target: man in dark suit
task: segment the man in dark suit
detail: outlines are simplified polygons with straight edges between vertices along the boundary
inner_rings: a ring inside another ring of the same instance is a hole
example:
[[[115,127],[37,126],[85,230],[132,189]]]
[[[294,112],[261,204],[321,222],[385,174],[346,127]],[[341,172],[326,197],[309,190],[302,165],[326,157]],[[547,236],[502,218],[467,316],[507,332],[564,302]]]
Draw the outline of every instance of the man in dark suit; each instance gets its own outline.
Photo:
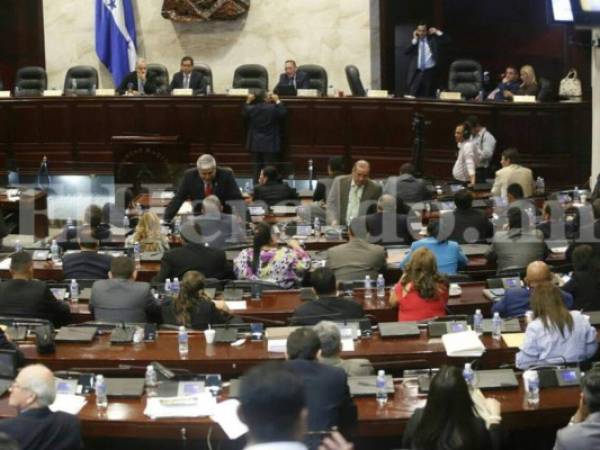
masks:
[[[242,203],[242,196],[238,185],[231,171],[226,169],[217,167],[214,157],[208,154],[204,154],[199,157],[197,161],[196,168],[187,170],[184,175],[175,195],[165,210],[164,217],[164,222],[170,222],[177,213],[184,201],[191,200],[194,204],[194,210],[199,212],[201,208],[201,201],[205,198],[211,195],[216,195],[224,207],[229,211],[234,201],[238,200]]]
[[[205,198],[202,202],[202,215],[193,219],[199,223],[202,231],[202,241],[213,248],[219,249],[223,249],[230,245],[244,242],[246,238],[246,233],[243,224],[238,216],[224,213],[223,208],[219,200],[214,194]]]
[[[203,76],[199,73],[193,71],[194,63],[192,56],[184,56],[181,60],[180,71],[174,74],[173,78],[170,85],[170,90],[177,89],[192,89],[195,94],[200,93],[206,93],[206,84]]]
[[[18,416],[0,421],[0,431],[9,435],[19,443],[21,450],[78,450],[83,448],[80,422],[78,416],[62,412],[53,412],[48,408],[54,401],[56,396],[54,375],[49,369],[40,364],[34,364],[26,367],[20,371],[10,389],[9,405],[18,410]]]
[[[364,219],[369,242],[373,244],[387,245],[402,244],[407,245],[411,244],[414,240],[408,228],[407,215],[403,213],[403,204],[402,200],[397,200],[392,196],[388,194],[383,194],[377,202],[377,212],[364,217],[360,217],[354,220],[360,221]]]
[[[291,320],[294,325],[314,325],[323,320],[341,321],[355,319],[360,319],[364,317],[364,311],[362,305],[350,298],[338,297],[336,279],[333,271],[328,268],[316,268],[310,275],[310,283],[319,298],[307,301],[297,307]]]
[[[11,256],[10,271],[12,279],[0,283],[0,315],[6,316],[29,317],[51,320],[57,328],[69,322],[71,318],[69,305],[61,300],[57,300],[47,286],[45,282],[33,279],[33,262],[30,254],[24,251],[15,253]]]
[[[280,75],[278,83],[275,88],[274,92],[278,93],[278,88],[282,86],[292,86],[296,89],[309,89],[309,78],[307,74],[301,71],[298,71],[296,63],[294,60],[286,60],[285,63],[285,72]]]
[[[343,369],[326,366],[316,361],[321,345],[318,335],[310,328],[304,327],[296,330],[289,335],[286,346],[287,367],[303,380],[308,408],[308,431],[325,431],[337,426],[343,434],[350,432],[357,423],[357,410],[350,396],[347,380],[347,375]],[[320,439],[314,436],[309,436],[306,441],[310,449],[317,448],[319,443]]]
[[[431,198],[431,194],[424,180],[415,177],[415,167],[410,163],[405,163],[400,167],[399,176],[395,176],[389,177],[384,186],[383,192],[403,201],[407,203],[411,203],[423,201]]]
[[[281,151],[281,127],[280,123],[286,114],[286,109],[277,95],[273,94],[267,98],[263,90],[255,94],[250,94],[247,99],[243,110],[243,114],[247,122],[247,131],[246,149],[254,156],[255,166],[255,170],[254,179],[257,180],[262,167],[267,164],[274,164],[278,162]]]
[[[94,231],[89,227],[85,227],[81,229],[78,237],[80,252],[67,254],[63,258],[63,275],[65,279],[107,279],[110,269],[112,258],[110,255],[102,254],[98,253],[99,243],[94,234]]]
[[[469,190],[461,189],[455,193],[454,198],[456,209],[451,213],[454,219],[454,225],[451,234],[447,239],[456,241],[460,244],[484,242],[492,237],[494,232],[493,225],[487,218],[485,212],[472,208],[473,196]]]
[[[157,87],[154,80],[148,76],[147,69],[147,65],[144,59],[138,59],[136,62],[136,66],[135,70],[127,75],[122,81],[116,91],[121,95],[127,94],[134,95],[151,95],[156,93]]]
[[[411,56],[409,66],[407,82],[410,95],[421,97],[433,97],[438,85],[437,74],[441,61],[441,49],[447,42],[447,37],[439,30],[433,27],[428,28],[427,22],[421,21],[413,33],[413,38],[410,46],[406,49],[405,54]]]
[[[203,232],[200,224],[196,221],[188,221],[183,226],[181,230],[181,236],[184,242],[182,247],[173,248],[165,253],[161,261],[161,265],[160,272],[154,277],[153,281],[158,282],[163,282],[168,278],[172,279],[177,276],[181,281],[184,274],[190,270],[195,270],[201,272],[206,278],[227,279],[233,278],[231,265],[227,262],[225,252],[222,250],[208,247],[203,243],[202,238]]]
[[[108,280],[99,280],[93,283],[89,307],[96,320],[107,322],[152,323],[160,322],[160,309],[150,290],[149,283],[135,281],[137,274],[134,261],[130,258],[123,256],[112,259],[111,267]]]
[[[256,186],[253,193],[253,200],[256,202],[263,201],[269,206],[286,203],[297,204],[298,194],[296,190],[292,188],[286,183],[280,180],[279,174],[277,170],[274,166],[266,166],[261,170],[259,178],[259,185]]]

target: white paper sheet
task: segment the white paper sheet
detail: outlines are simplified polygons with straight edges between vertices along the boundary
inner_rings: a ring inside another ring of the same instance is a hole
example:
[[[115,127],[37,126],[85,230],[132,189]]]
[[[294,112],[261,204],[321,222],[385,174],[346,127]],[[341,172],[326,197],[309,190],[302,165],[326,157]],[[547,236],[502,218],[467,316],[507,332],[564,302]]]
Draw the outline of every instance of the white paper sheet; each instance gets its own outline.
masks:
[[[351,352],[355,350],[355,346],[354,341],[352,338],[346,338],[341,340],[342,348],[342,352],[347,351]]]
[[[192,397],[177,397],[165,398],[151,397],[147,399],[147,404],[143,413],[153,419],[162,418],[185,417],[200,417],[213,415],[216,405],[216,400],[210,393],[206,392]],[[163,402],[177,402],[179,399],[186,404],[166,404]],[[195,401],[190,401],[190,399],[195,399]]]
[[[237,413],[238,407],[241,403],[236,399],[228,399],[228,400],[218,403],[211,418],[215,422],[219,424],[229,439],[234,440],[247,433],[248,429],[246,425],[242,422],[240,420]]]
[[[86,398],[82,396],[75,395],[61,394],[57,394],[54,401],[52,405],[49,406],[50,410],[54,412],[60,411],[75,415],[79,413],[83,407],[87,402]]]
[[[247,304],[246,301],[227,301],[225,302],[229,309],[233,311],[236,310],[243,310],[247,308]]]
[[[286,347],[287,339],[268,339],[267,344],[268,348],[268,352],[279,353],[285,353],[286,351]]]

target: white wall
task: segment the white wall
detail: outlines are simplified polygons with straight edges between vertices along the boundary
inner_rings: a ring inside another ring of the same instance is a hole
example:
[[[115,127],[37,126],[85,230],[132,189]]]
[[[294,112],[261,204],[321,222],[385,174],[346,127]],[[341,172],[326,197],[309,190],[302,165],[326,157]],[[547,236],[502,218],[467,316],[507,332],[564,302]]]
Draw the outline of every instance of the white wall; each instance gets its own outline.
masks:
[[[595,185],[597,175],[600,173],[600,47],[592,47],[592,66],[591,64],[592,75],[592,157],[590,185],[593,189]],[[600,42],[600,29],[595,29],[591,35],[596,42]]]
[[[178,69],[180,58],[187,53],[197,61],[209,64],[212,68],[216,92],[222,92],[231,85],[234,69],[242,63],[262,63],[269,70],[269,87],[273,87],[286,59],[295,58],[299,64],[310,63],[323,65],[327,69],[331,85],[349,91],[343,70],[346,64],[356,64],[359,68],[365,86],[379,87],[379,51],[378,0],[252,0],[248,15],[235,21],[186,24],[179,24],[163,18],[160,13],[163,0],[132,0],[135,9],[138,41],[138,55],[145,57],[148,62],[160,62],[168,68],[170,76]],[[95,52],[94,17],[94,0],[44,0],[44,11],[46,63],[50,87],[62,87],[66,70],[72,66],[82,64],[98,67],[100,75],[100,87],[113,87],[109,72],[99,61]]]

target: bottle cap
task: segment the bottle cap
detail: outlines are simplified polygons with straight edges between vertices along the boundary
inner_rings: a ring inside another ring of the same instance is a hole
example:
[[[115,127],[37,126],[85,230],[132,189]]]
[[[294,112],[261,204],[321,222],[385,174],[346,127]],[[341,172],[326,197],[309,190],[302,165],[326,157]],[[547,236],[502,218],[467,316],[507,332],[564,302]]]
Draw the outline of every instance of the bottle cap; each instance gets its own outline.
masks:
[[[379,377],[384,376],[385,376],[385,371],[383,369],[379,369],[381,370],[378,370],[378,375]]]

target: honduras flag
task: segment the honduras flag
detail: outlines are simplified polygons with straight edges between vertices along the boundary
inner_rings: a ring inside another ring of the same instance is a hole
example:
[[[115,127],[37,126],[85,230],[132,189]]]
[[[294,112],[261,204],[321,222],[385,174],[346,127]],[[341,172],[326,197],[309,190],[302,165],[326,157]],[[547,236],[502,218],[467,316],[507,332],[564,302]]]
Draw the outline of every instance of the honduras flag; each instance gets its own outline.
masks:
[[[99,58],[110,71],[115,85],[119,85],[128,73],[134,70],[137,56],[136,51],[136,38],[134,14],[130,0],[96,0],[95,24],[96,28],[96,51]]]

